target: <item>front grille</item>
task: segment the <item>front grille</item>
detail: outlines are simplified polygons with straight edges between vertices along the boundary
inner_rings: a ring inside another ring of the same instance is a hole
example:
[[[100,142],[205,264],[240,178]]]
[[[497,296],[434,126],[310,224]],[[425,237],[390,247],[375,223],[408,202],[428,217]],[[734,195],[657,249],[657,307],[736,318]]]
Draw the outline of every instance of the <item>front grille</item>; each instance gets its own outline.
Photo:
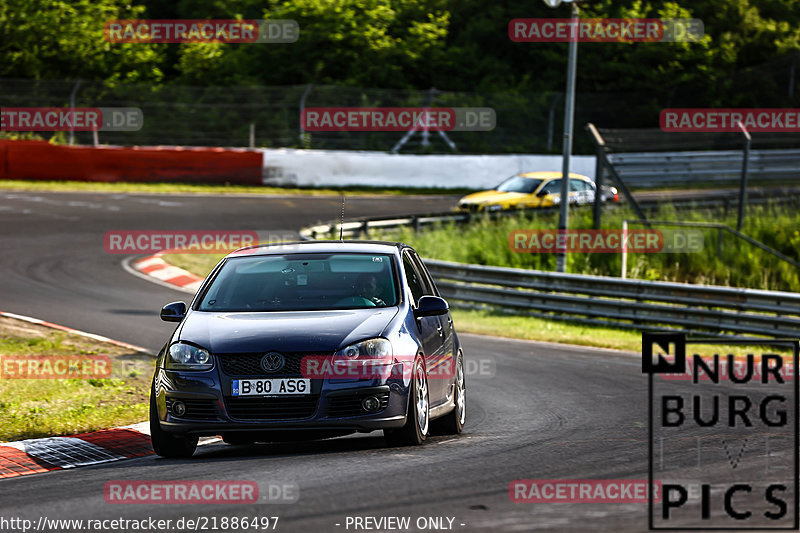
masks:
[[[285,420],[311,418],[316,411],[319,395],[310,395],[312,396],[294,397],[242,398],[225,397],[225,400],[229,415],[234,419],[245,420]]]
[[[328,417],[349,417],[370,414],[374,414],[383,410],[388,406],[389,398],[389,392],[376,393],[378,394],[366,393],[355,395],[334,396],[330,398],[330,405],[328,411]],[[363,399],[370,396],[376,396],[380,401],[380,410],[369,413],[362,408],[361,403]]]
[[[215,400],[209,399],[189,399],[177,398],[186,405],[186,410],[185,414],[178,418],[185,419],[218,420],[218,413]],[[176,398],[166,398],[166,402],[169,412],[172,413],[172,405]]]
[[[261,360],[267,352],[259,353],[237,354],[219,354],[216,356],[224,373],[230,376],[239,376],[243,377],[247,376],[280,377],[301,377],[301,362],[304,357],[318,354],[300,353],[281,353],[285,359],[285,366],[278,372],[268,373],[261,368],[260,364]]]

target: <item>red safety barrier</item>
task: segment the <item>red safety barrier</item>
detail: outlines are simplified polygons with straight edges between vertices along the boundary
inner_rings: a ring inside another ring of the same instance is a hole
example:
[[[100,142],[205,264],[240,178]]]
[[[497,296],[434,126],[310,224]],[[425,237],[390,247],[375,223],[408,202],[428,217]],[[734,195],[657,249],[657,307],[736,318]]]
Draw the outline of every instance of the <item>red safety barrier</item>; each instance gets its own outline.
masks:
[[[262,185],[262,153],[252,150],[197,147],[94,147],[54,145],[44,141],[0,141],[0,179],[57,180],[110,182],[118,181],[131,182],[149,182],[170,181],[202,183],[226,183],[256,185]]]

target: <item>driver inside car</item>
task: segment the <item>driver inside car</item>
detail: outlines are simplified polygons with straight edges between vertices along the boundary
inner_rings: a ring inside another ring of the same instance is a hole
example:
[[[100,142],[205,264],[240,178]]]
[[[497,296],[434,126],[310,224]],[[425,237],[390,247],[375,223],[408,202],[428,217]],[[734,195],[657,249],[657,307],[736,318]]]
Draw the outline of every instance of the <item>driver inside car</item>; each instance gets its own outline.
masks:
[[[386,306],[385,301],[381,298],[383,295],[383,288],[378,282],[377,276],[373,273],[362,273],[358,278],[355,284],[355,287],[357,296],[365,299],[373,303],[377,306]]]

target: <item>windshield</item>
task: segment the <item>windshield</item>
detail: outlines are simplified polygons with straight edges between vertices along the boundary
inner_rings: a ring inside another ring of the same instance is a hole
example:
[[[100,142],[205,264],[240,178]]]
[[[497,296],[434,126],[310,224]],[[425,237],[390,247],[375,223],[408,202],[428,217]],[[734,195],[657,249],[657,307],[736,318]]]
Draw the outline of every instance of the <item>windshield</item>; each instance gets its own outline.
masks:
[[[528,178],[517,176],[513,176],[500,184],[496,190],[503,192],[511,192],[524,193],[528,194],[533,193],[542,182],[542,180],[533,178]]]
[[[279,311],[353,309],[393,306],[397,304],[397,294],[392,256],[368,254],[288,254],[282,255],[243,257],[228,259],[204,295],[198,307],[199,311]]]

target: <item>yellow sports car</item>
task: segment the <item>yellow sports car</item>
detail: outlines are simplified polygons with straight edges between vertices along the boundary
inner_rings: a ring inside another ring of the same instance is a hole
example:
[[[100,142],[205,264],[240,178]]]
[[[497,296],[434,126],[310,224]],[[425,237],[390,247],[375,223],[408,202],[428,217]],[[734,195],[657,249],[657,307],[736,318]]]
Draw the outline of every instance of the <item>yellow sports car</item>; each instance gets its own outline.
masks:
[[[538,171],[517,174],[505,180],[494,189],[470,194],[460,199],[458,209],[464,211],[492,211],[555,206],[560,203],[561,171]],[[595,198],[596,184],[589,178],[581,174],[570,173],[569,204],[584,205],[593,203]],[[617,189],[603,186],[601,190],[601,201],[618,200]]]

